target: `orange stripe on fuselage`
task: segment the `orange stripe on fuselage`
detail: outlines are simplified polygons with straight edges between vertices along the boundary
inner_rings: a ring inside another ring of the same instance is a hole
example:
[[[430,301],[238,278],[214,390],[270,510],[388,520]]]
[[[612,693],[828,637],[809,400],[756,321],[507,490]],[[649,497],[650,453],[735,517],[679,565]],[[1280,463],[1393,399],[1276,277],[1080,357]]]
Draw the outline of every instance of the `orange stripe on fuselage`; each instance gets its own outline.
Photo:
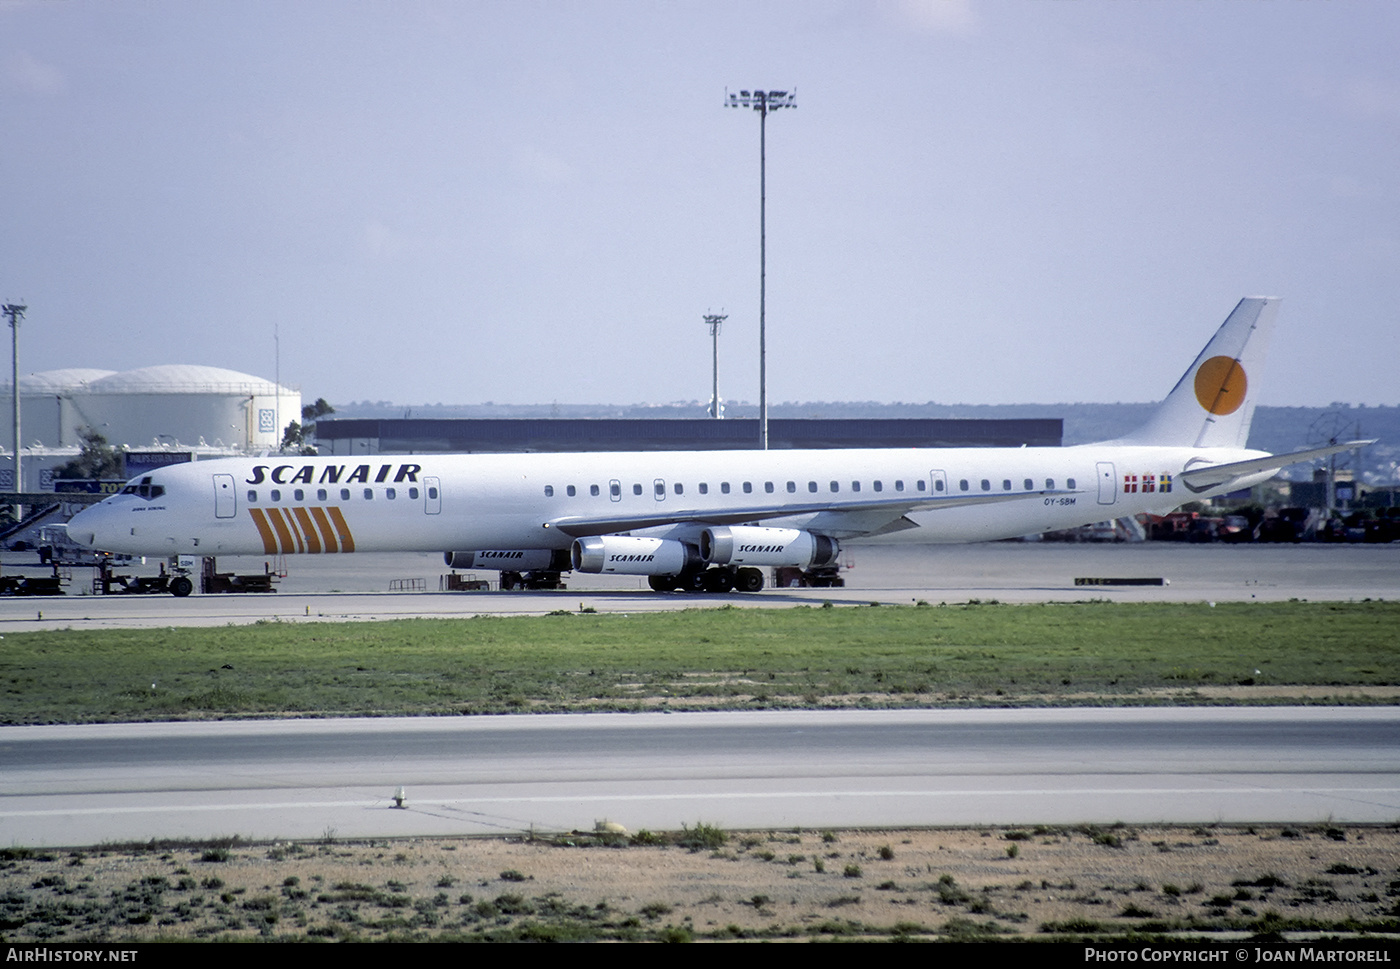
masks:
[[[294,512],[298,524],[305,539],[308,553],[315,554],[322,551],[316,528],[305,508],[295,507]]]
[[[269,507],[267,514],[281,542],[282,554],[294,554],[297,550],[297,543],[292,534],[279,509]]]
[[[353,536],[339,508],[331,505],[327,510],[330,518],[334,523],[339,536],[342,550],[347,553],[355,551]]]
[[[310,513],[319,529],[324,542],[326,552],[333,553],[338,551],[337,543],[333,528],[323,509],[319,507],[311,507]]]
[[[307,551],[303,538],[291,509],[282,509],[281,513],[296,544],[295,553],[303,553]]]
[[[252,519],[259,532],[263,542],[265,554],[277,554],[277,542],[272,530],[260,508],[250,508],[249,512]]]
[[[353,552],[355,547],[352,533],[340,509],[333,506],[325,509],[319,507],[271,508],[250,508],[249,513],[261,537],[265,554],[281,554],[335,552]]]

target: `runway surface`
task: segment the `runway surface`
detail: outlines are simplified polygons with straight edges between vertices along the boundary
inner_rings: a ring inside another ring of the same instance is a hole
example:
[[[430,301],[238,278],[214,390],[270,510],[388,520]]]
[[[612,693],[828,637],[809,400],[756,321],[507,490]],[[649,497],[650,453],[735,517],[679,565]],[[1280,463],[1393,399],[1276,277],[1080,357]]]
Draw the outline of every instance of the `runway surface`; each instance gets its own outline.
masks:
[[[600,612],[629,612],[725,605],[778,608],[829,601],[842,604],[988,601],[1031,602],[1107,599],[1118,601],[1248,601],[1400,599],[1400,545],[1197,545],[1161,542],[1117,545],[1030,543],[856,548],[848,552],[845,589],[769,589],[757,594],[697,595],[652,593],[643,578],[570,574],[566,592],[438,593],[442,556],[424,553],[298,556],[286,559],[288,574],[273,595],[196,595],[180,601],[171,596],[91,596],[89,570],[75,570],[69,596],[0,600],[0,633],[11,630],[229,624],[260,621],[365,620],[420,616],[543,614],[558,609],[593,608]],[[1075,586],[1077,577],[1161,577],[1164,586]],[[219,571],[262,572],[264,559],[220,558]],[[388,593],[393,580],[420,580],[427,593]],[[482,572],[479,577],[495,580],[498,573]],[[4,559],[8,571],[15,556]]]
[[[239,835],[256,839],[430,835],[585,830],[604,817],[636,829],[673,829],[702,820],[729,828],[760,828],[1175,821],[1392,822],[1400,817],[1400,710],[1385,708],[1169,709],[723,713],[251,722],[0,728],[0,843],[33,846]],[[390,797],[402,784],[407,806],[396,810]]]
[[[178,837],[302,838],[571,830],[605,817],[636,828],[672,828],[701,820],[736,827],[1189,821],[1394,821],[1400,817],[1400,712],[1384,709],[1200,709],[629,715],[0,728],[0,844],[63,845]],[[1347,600],[1400,598],[1400,546],[1067,545],[1001,543],[994,545],[855,549],[844,589],[770,590],[754,595],[656,595],[638,578],[572,575],[568,591],[549,593],[438,593],[441,556],[424,554],[293,557],[279,594],[260,596],[92,596],[0,600],[0,637],[11,631],[494,614],[542,614],[559,608],[622,612],[722,605],[781,608],[830,600],[835,604],[1111,599],[1118,601]],[[1168,586],[1075,586],[1078,577],[1164,577]],[[388,593],[390,580],[421,578],[427,593]],[[219,570],[262,571],[263,561],[220,559]],[[399,784],[408,788],[407,808],[394,810],[389,799]],[[78,571],[71,589],[80,592],[88,574]]]

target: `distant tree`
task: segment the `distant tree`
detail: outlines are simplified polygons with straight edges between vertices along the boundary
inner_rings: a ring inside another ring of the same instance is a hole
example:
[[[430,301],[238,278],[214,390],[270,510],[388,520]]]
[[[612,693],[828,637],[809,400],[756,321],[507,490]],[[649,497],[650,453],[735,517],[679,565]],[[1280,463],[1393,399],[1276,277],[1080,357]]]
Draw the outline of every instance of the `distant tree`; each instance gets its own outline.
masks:
[[[283,450],[295,449],[304,454],[313,455],[317,453],[311,441],[314,436],[316,420],[324,415],[335,413],[335,409],[323,398],[317,398],[313,404],[304,405],[302,409],[302,423],[293,421],[286,428],[281,446]]]
[[[291,421],[284,431],[284,435],[281,444],[281,451],[292,451],[305,455],[314,455],[318,453],[315,447],[307,441],[307,432],[313,425],[304,426],[295,421]]]
[[[308,422],[314,424],[315,420],[328,414],[335,413],[335,409],[323,398],[318,398],[314,403],[303,406],[302,411],[302,417],[304,422]]]
[[[281,450],[298,449],[304,445],[304,432],[302,426],[296,421],[291,421],[285,429],[281,445]]]
[[[55,469],[54,474],[58,479],[83,479],[87,480],[102,479],[115,480],[124,478],[122,457],[118,449],[109,444],[104,435],[89,427],[78,429],[81,450],[76,458]]]

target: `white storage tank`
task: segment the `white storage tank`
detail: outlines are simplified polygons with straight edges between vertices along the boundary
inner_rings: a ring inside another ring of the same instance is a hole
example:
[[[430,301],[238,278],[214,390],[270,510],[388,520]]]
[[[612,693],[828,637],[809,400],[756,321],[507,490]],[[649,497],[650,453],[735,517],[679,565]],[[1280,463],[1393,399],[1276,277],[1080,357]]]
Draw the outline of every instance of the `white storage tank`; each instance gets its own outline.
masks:
[[[134,447],[207,445],[248,450],[279,447],[284,427],[301,416],[301,392],[255,376],[223,368],[195,365],[159,365],[124,372],[71,368],[20,376],[22,444],[61,447],[79,444],[78,431],[87,426],[99,432],[112,444]],[[8,450],[8,421],[0,421],[0,441]],[[0,401],[10,396],[9,382],[0,387]]]

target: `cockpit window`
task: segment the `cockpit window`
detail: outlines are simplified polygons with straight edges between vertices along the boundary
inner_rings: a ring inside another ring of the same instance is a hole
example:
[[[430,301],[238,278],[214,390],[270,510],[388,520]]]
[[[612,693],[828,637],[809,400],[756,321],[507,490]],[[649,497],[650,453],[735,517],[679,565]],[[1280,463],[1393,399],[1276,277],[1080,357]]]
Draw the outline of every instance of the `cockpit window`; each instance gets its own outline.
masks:
[[[134,495],[145,500],[149,500],[163,496],[165,492],[164,486],[151,484],[151,477],[145,476],[136,483],[130,483],[123,489],[122,494],[129,495]]]

